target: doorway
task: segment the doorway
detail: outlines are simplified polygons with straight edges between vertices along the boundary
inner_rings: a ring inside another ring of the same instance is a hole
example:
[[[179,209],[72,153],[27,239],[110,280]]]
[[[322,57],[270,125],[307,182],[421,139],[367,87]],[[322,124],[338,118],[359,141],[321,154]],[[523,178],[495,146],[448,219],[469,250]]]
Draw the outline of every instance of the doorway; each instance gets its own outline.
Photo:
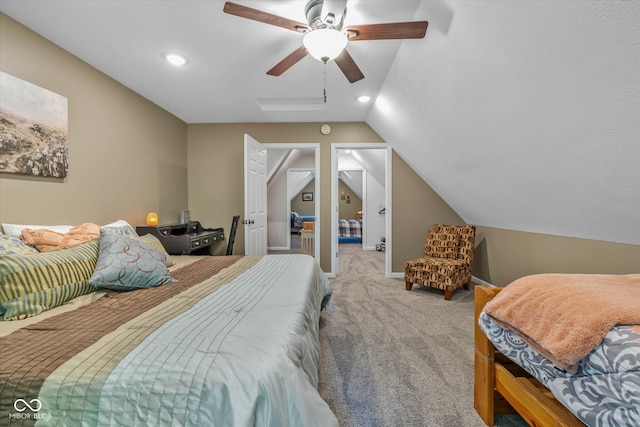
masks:
[[[305,169],[291,168],[287,170],[287,177],[288,211],[290,215],[289,228],[288,235],[289,251],[295,253],[306,253],[314,256],[315,252],[312,244],[315,240],[315,233],[309,232],[315,229],[316,211],[314,202],[319,196],[315,191],[315,171],[312,169]]]
[[[303,253],[301,242],[302,236],[297,227],[300,221],[294,222],[293,214],[314,218],[318,225],[312,233],[305,233],[306,241],[310,246],[308,250],[306,245],[304,253],[312,254],[319,263],[319,222],[320,202],[319,193],[320,189],[319,144],[311,143],[266,143],[268,160],[267,185],[268,247],[269,253]]]
[[[332,205],[331,232],[332,257],[331,264],[332,275],[339,275],[340,240],[345,241],[344,232],[341,233],[340,223],[346,227],[346,220],[353,224],[357,218],[340,218],[340,205],[343,196],[340,181],[344,181],[345,173],[340,171],[353,170],[359,170],[362,178],[361,215],[361,239],[360,243],[363,250],[379,250],[385,252],[385,277],[391,277],[392,248],[391,243],[392,236],[391,219],[391,171],[392,149],[386,144],[375,143],[371,144],[355,143],[333,143],[331,151],[331,201]]]

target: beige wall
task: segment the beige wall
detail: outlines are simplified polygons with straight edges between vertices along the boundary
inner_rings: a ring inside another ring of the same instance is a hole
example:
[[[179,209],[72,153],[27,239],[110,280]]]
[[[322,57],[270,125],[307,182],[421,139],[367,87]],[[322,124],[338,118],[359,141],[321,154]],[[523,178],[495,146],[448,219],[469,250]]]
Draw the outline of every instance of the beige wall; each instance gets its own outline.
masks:
[[[357,212],[362,210],[362,201],[352,189],[341,180],[338,180],[338,202],[339,218],[344,219],[354,219]],[[340,191],[344,191],[345,195],[345,200],[340,199]],[[346,196],[348,194],[350,198],[350,203],[347,203]]]
[[[315,197],[318,197],[315,193],[315,178],[310,182],[301,191],[301,192],[292,199],[290,204],[291,208],[291,211],[297,212],[300,215],[307,216],[311,215],[315,215]],[[302,193],[310,192],[314,193],[313,198],[314,196],[314,201],[302,201]]]
[[[580,273],[621,274],[640,273],[640,246],[541,234],[485,227],[478,227],[473,275],[497,286],[504,286],[516,279],[526,275],[544,273]]]
[[[186,124],[150,102],[4,15],[0,15],[0,70],[66,97],[68,101],[69,135],[69,174],[65,180],[31,177],[12,174],[0,174],[0,222],[36,224],[76,224],[87,222],[102,224],[124,218],[134,225],[143,223],[148,211],[157,211],[161,222],[178,221],[180,209],[187,209],[187,187]]]
[[[332,143],[361,143],[382,142],[379,136],[365,123],[331,123],[332,133],[324,137],[319,131],[321,123],[227,123],[223,124],[193,124],[188,126],[189,206],[192,218],[198,219],[206,226],[228,228],[234,214],[243,214],[244,207],[243,194],[243,140],[245,132],[263,143],[320,143],[320,179],[321,267],[327,272],[331,270],[330,255],[330,150]],[[392,272],[402,271],[405,260],[416,258],[422,253],[427,230],[435,223],[464,223],[442,199],[394,152],[392,168],[393,194],[393,259]],[[240,225],[234,248],[234,253],[244,253],[244,230]],[[225,246],[220,244],[215,253],[224,253]]]
[[[314,197],[320,197],[320,241],[321,245],[320,260],[322,269],[330,272],[330,173],[331,143],[369,143],[382,142],[379,136],[365,123],[331,123],[332,131],[329,135],[322,135],[319,130],[322,123],[236,123],[214,124],[193,124],[188,126],[188,143],[189,207],[192,217],[199,219],[207,226],[222,226],[227,230],[234,214],[243,214],[244,209],[243,194],[243,141],[245,133],[264,143],[320,143],[320,195],[314,194]],[[233,253],[244,253],[244,230],[240,225]],[[225,248],[219,247],[216,253],[223,253]]]
[[[439,195],[420,178],[404,161],[401,157],[394,152],[392,167],[393,174],[392,183],[392,193],[393,197],[392,206],[392,241],[393,247],[392,258],[392,272],[402,272],[405,261],[423,256],[426,234],[433,225],[438,223],[447,224],[464,225],[465,223],[455,211],[441,199]]]
[[[473,271],[475,277],[497,286],[505,286],[515,279],[526,275],[552,272],[575,273],[627,274],[640,272],[640,246],[614,243],[484,227],[477,227],[476,248]],[[460,224],[466,223],[428,186],[394,152],[393,175],[393,272],[402,272],[404,261],[418,257],[422,254],[427,231],[435,223]]]

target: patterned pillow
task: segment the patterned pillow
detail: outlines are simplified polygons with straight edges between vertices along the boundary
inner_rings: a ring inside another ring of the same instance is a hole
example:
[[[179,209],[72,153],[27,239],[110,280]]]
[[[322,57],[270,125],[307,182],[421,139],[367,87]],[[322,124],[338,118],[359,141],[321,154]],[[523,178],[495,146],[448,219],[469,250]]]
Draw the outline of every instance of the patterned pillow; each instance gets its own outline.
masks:
[[[112,231],[122,235],[126,235],[132,237],[138,237],[138,236],[135,230],[129,223],[124,220],[119,220],[112,223],[103,226],[100,228],[108,228]]]
[[[150,245],[162,252],[165,257],[165,265],[168,267],[175,265],[175,261],[166,251],[164,247],[157,237],[151,234],[147,234],[136,238],[142,242]]]
[[[177,282],[171,276],[165,264],[165,257],[161,252],[152,246],[129,236],[124,236],[113,232],[108,229],[101,229],[100,244],[100,251],[95,270],[88,282],[94,285],[103,288],[115,290],[133,290],[158,286]]]
[[[0,255],[0,314],[7,320],[14,320],[36,315],[44,311],[58,306],[75,297],[95,291],[97,288],[89,284],[88,280],[94,270],[98,256],[99,243],[97,239],[68,249],[42,253],[34,253],[27,255]]]
[[[16,255],[20,254],[25,255],[36,253],[38,253],[37,249],[31,246],[25,244],[19,237],[2,234],[0,234],[0,255]]]
[[[118,220],[118,221],[102,226],[102,228],[109,228],[110,231],[116,234],[133,237],[154,247],[164,254],[165,258],[165,263],[167,267],[175,265],[175,260],[168,254],[160,241],[153,234],[147,234],[143,236],[139,236],[135,230],[130,224],[123,220]]]

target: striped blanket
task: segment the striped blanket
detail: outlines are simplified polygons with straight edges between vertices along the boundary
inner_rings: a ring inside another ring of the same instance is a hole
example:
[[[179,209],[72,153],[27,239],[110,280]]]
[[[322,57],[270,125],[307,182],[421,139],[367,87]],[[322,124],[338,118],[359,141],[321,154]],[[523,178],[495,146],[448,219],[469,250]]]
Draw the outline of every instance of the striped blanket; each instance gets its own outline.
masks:
[[[0,366],[0,421],[15,425],[101,425],[208,426],[299,425],[314,426],[337,425],[336,418],[317,392],[317,367],[319,354],[318,325],[321,302],[331,291],[330,284],[313,259],[305,254],[257,257],[207,257],[174,271],[175,284],[128,292],[111,292],[94,302],[29,325],[0,338],[3,357]]]

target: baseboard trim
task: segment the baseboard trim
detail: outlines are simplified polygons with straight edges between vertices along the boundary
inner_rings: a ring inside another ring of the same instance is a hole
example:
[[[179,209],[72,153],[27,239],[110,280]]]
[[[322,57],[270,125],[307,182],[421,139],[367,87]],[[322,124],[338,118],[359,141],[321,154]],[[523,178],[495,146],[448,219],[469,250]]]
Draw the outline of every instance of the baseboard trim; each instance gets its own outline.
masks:
[[[472,282],[485,286],[492,287],[496,287],[496,286],[490,283],[478,278],[474,276],[472,276]],[[404,279],[404,273],[402,272],[392,272],[390,278]]]
[[[496,286],[490,283],[478,278],[474,276],[472,276],[472,281],[477,284],[490,287],[496,287]]]

